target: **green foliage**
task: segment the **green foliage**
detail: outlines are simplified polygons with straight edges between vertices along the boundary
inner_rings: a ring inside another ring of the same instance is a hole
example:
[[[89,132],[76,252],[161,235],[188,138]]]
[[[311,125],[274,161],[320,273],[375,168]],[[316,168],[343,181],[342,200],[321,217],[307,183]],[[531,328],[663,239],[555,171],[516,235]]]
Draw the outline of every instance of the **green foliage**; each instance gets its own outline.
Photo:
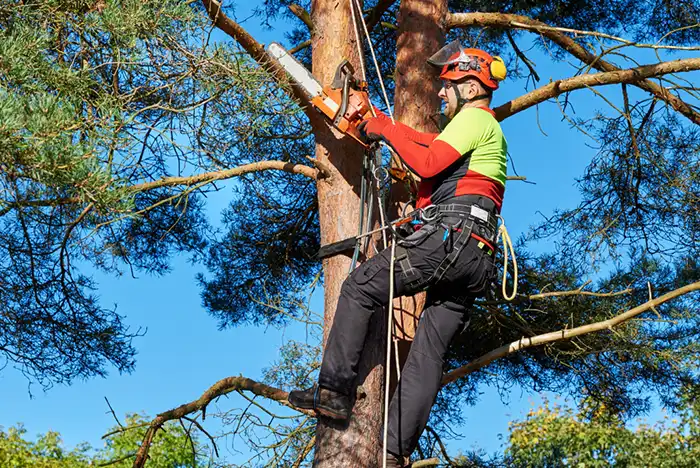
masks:
[[[107,439],[105,447],[93,451],[87,444],[82,444],[70,451],[65,448],[59,433],[51,432],[41,435],[35,441],[27,440],[26,436],[27,432],[21,425],[9,428],[6,432],[0,429],[0,465],[4,468],[84,468],[98,466],[108,463],[111,467],[126,468],[133,465],[133,456],[140,445],[146,432],[146,427],[137,427],[147,422],[140,415],[129,415],[125,421],[125,427],[136,427],[125,431],[114,432]],[[208,458],[203,452],[203,447],[197,438],[195,428],[192,440],[183,426],[173,422],[165,424],[164,429],[150,447],[148,468],[202,468],[209,465]],[[110,431],[117,431],[120,427],[115,427]]]
[[[43,468],[85,468],[89,466],[88,447],[83,446],[69,452],[63,448],[61,439],[59,434],[55,432],[49,432],[39,437],[35,443],[25,439],[26,431],[21,425],[16,427],[11,427],[7,432],[0,430],[0,466],[11,468],[22,468],[26,467]]]
[[[129,330],[114,310],[102,308],[89,272],[92,267],[113,275],[167,272],[173,255],[187,252],[195,262],[206,255],[209,239],[214,241],[212,253],[226,247],[230,239],[258,232],[258,251],[239,242],[230,252],[246,258],[234,276],[219,270],[215,259],[209,264],[215,274],[227,278],[210,280],[241,292],[241,286],[253,284],[233,299],[206,301],[224,325],[257,320],[256,313],[268,309],[249,299],[251,294],[285,294],[289,281],[278,279],[293,273],[303,282],[319,268],[309,257],[317,248],[317,229],[314,185],[289,174],[252,176],[246,183],[279,187],[260,192],[271,198],[287,221],[281,229],[277,219],[266,217],[261,202],[257,212],[246,214],[245,232],[239,222],[226,226],[231,232],[220,241],[205,217],[204,193],[221,189],[211,184],[142,189],[143,184],[173,176],[189,176],[267,159],[301,162],[310,151],[311,139],[297,107],[245,56],[234,47],[211,40],[209,21],[198,3],[174,0],[164,2],[99,0],[94,2],[42,0],[33,2],[11,1],[0,4],[0,264],[2,311],[0,318],[0,355],[43,386],[104,374],[108,364],[123,372],[133,369],[135,351],[131,343],[141,330]],[[267,244],[275,247],[262,257],[270,268],[261,274],[254,261]],[[294,244],[290,241],[266,242],[272,237],[282,238],[296,227],[301,228]],[[298,226],[294,213],[305,212],[304,222]],[[220,289],[209,294],[222,296],[227,289]],[[235,197],[232,212],[241,205]]]
[[[506,451],[508,466],[541,468],[567,466],[606,467],[610,466],[629,467],[661,467],[676,468],[697,466],[697,461],[700,457],[700,442],[699,407],[697,401],[685,399],[683,408],[676,418],[669,421],[669,417],[653,426],[640,424],[633,428],[627,427],[600,407],[592,414],[575,413],[570,409],[547,405],[529,413],[526,419],[512,424],[510,430],[509,445]]]
[[[198,429],[183,421],[186,425],[181,425],[176,421],[167,422],[150,447],[148,468],[203,468],[209,465],[208,458],[205,445],[201,444],[197,436]],[[98,451],[93,458],[94,463],[104,463],[118,460],[122,461],[109,465],[118,468],[127,468],[133,465],[133,456],[140,446],[146,433],[147,427],[137,427],[149,422],[143,417],[135,414],[127,416],[124,426],[131,429],[118,433],[107,438],[106,446]],[[116,426],[113,431],[120,429]]]

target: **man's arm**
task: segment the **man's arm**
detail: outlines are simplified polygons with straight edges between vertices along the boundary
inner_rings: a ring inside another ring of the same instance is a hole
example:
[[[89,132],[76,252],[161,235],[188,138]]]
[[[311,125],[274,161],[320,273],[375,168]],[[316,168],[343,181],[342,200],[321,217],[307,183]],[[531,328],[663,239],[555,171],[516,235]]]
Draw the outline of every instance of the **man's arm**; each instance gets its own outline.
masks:
[[[408,126],[397,121],[396,124],[398,126],[404,131],[408,138],[422,146],[428,147],[434,140],[438,137],[439,133],[423,132],[418,131]]]
[[[393,148],[410,169],[422,178],[428,178],[436,176],[478,145],[481,138],[481,126],[475,124],[472,111],[462,111],[450,123],[443,132],[435,137],[429,136],[435,134],[422,134],[402,124],[386,124],[380,132],[382,138]]]

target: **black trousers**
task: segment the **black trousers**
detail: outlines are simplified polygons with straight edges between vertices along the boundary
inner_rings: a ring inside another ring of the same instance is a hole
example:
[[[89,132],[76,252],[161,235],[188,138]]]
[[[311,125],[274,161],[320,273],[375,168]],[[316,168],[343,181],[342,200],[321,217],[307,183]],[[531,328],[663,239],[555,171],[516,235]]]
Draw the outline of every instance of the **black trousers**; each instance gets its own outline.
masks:
[[[388,451],[396,455],[409,456],[417,446],[418,440],[427,423],[431,408],[438,393],[443,372],[443,358],[453,337],[463,329],[469,307],[477,296],[482,295],[488,285],[493,267],[493,260],[474,238],[470,238],[451,267],[446,271],[442,279],[428,288],[426,306],[421,316],[397,389],[390,403]],[[319,385],[349,395],[354,392],[357,369],[371,317],[376,310],[385,310],[388,301],[391,249],[386,249],[357,268],[343,283],[334,321],[325,349],[319,377]],[[428,279],[454,246],[448,237],[453,234],[445,226],[429,224],[399,243],[405,250],[414,272]],[[394,276],[396,297],[415,294],[421,288],[403,274],[397,262]],[[459,219],[442,219],[446,223],[457,223]]]

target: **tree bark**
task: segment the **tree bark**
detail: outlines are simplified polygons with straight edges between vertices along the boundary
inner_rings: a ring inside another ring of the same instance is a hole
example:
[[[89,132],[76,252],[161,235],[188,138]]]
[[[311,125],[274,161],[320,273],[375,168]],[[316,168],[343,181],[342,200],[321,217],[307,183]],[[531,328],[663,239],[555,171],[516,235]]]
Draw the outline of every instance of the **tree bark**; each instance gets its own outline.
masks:
[[[315,447],[314,466],[321,468],[332,467],[375,467],[381,448],[383,382],[381,314],[376,314],[375,323],[370,325],[370,332],[360,366],[358,381],[362,388],[348,426],[334,424],[322,418],[318,421]],[[330,166],[331,176],[318,182],[318,196],[322,245],[348,238],[357,234],[359,210],[359,189],[361,180],[363,152],[360,147],[348,138],[344,138],[324,124],[325,128],[316,125],[316,159]],[[359,61],[352,24],[350,3],[333,0],[312,0],[311,15],[315,27],[312,37],[313,74],[325,85],[331,81],[336,67],[343,58],[347,59],[359,70]],[[350,262],[346,256],[337,256],[323,260],[325,304],[324,327],[324,345],[327,339],[334,317],[341,286],[348,273]]]
[[[396,68],[395,75],[395,116],[397,120],[419,131],[432,132],[439,131],[431,118],[432,114],[439,110],[440,102],[438,95],[440,84],[436,71],[427,63],[427,59],[443,45],[445,40],[445,31],[442,27],[448,11],[446,0],[403,0],[399,8]],[[397,333],[399,340],[399,352],[402,362],[406,355],[425,301],[425,293],[408,298],[397,299],[395,305],[397,309],[396,317]],[[392,205],[402,207],[408,200],[409,194],[404,185],[397,182],[392,188]]]

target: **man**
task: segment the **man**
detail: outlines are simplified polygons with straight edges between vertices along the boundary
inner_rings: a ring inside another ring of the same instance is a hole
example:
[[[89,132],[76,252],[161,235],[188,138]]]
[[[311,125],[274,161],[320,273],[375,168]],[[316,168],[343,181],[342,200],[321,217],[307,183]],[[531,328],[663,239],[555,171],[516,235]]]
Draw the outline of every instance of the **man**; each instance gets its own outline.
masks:
[[[421,133],[381,115],[363,123],[362,128],[368,139],[387,141],[411,170],[421,177],[416,206],[424,210],[422,227],[406,238],[398,241],[396,249],[395,290],[397,296],[408,295],[427,289],[427,300],[396,391],[391,401],[389,411],[388,467],[402,467],[404,458],[411,455],[428,420],[431,408],[439,390],[443,369],[443,358],[454,335],[464,328],[468,307],[488,288],[493,268],[493,255],[497,221],[504,195],[506,172],[506,141],[490,105],[492,93],[505,76],[505,66],[502,60],[478,49],[463,49],[456,40],[442,49],[428,61],[433,65],[441,67],[441,78],[444,84],[439,94],[446,105],[444,115],[451,120],[440,134]],[[289,401],[294,406],[314,410],[321,416],[342,420],[348,419],[352,408],[358,365],[372,313],[388,303],[391,249],[386,249],[357,268],[343,284],[333,325],[327,342],[317,385],[307,390],[290,392]]]

